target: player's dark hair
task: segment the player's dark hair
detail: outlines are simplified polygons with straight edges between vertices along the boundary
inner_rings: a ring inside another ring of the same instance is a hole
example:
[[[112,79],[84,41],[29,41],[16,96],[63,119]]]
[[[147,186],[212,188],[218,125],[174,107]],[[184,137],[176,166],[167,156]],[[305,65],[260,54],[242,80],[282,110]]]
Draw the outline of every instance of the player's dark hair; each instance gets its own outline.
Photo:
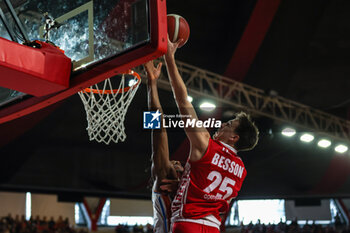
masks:
[[[255,124],[251,119],[250,115],[249,115],[244,112],[240,112],[236,114],[235,120],[238,120],[239,122],[238,126],[236,127],[235,132],[239,135],[239,139],[236,143],[235,146],[238,151],[244,151],[251,150],[256,146],[258,141],[259,131]]]

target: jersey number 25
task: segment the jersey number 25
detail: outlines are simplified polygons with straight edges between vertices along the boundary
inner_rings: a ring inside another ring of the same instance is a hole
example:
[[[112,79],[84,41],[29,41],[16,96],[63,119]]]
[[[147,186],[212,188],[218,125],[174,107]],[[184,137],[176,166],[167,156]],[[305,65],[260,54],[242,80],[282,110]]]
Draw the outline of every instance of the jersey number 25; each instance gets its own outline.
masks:
[[[236,182],[236,181],[231,179],[227,177],[224,177],[224,179],[222,179],[222,175],[218,172],[217,171],[214,171],[210,172],[207,178],[209,180],[213,182],[207,187],[202,191],[209,193],[210,193],[214,190],[220,185],[219,190],[224,193],[227,193],[223,196],[225,197],[222,197],[222,194],[218,193],[216,195],[217,198],[221,198],[226,200],[232,193],[233,192],[232,187],[237,183]],[[229,185],[233,186],[231,187],[227,185]]]

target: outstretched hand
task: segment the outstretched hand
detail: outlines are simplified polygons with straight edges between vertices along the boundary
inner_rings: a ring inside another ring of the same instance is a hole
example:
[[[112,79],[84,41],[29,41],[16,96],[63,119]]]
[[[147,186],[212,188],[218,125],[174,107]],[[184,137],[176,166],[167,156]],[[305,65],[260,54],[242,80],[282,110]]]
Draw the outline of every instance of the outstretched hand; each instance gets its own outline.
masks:
[[[144,67],[147,73],[148,80],[151,81],[157,81],[160,76],[161,72],[162,62],[160,62],[155,68],[153,60],[150,61],[144,64]]]
[[[179,44],[184,40],[182,39],[177,40],[179,41],[174,42],[174,43],[170,41],[169,36],[168,34],[168,44],[167,53],[165,54],[165,58],[172,58],[174,55],[176,51],[179,46]]]

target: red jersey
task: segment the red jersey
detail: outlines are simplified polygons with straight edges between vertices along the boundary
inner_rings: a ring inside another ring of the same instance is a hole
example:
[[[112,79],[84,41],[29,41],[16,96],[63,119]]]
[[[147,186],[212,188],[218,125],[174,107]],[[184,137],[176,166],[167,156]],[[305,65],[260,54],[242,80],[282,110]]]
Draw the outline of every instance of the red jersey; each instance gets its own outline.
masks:
[[[210,139],[206,153],[200,160],[195,162],[187,161],[178,191],[172,203],[172,222],[184,221],[197,223],[211,226],[220,227],[221,220],[219,213],[227,212],[229,207],[229,202],[237,196],[239,190],[241,189],[242,183],[247,173],[242,160],[237,155],[236,150],[228,145],[216,140]]]

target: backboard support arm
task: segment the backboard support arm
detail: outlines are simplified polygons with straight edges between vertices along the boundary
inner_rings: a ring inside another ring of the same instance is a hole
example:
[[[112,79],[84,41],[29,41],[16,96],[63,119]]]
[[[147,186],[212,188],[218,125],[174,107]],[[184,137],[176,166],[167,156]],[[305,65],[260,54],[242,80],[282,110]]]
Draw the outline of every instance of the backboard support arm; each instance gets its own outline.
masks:
[[[7,31],[12,41],[17,42],[18,42],[16,37],[14,33],[9,24],[9,23],[6,18],[4,13],[0,7],[0,17],[3,23],[3,24]]]
[[[24,42],[28,42],[30,41],[28,36],[23,26],[23,25],[14,9],[10,1],[11,0],[4,0],[5,3],[13,19],[21,34],[23,39],[26,41]],[[14,36],[14,32],[10,29],[9,24],[8,23],[7,27],[5,26],[8,31],[10,30],[10,33],[13,33],[12,35],[10,35],[12,40],[15,41],[17,40],[13,40],[12,36]],[[4,23],[5,25],[6,18],[5,20],[5,16],[3,12],[1,12],[1,16],[2,20]]]

